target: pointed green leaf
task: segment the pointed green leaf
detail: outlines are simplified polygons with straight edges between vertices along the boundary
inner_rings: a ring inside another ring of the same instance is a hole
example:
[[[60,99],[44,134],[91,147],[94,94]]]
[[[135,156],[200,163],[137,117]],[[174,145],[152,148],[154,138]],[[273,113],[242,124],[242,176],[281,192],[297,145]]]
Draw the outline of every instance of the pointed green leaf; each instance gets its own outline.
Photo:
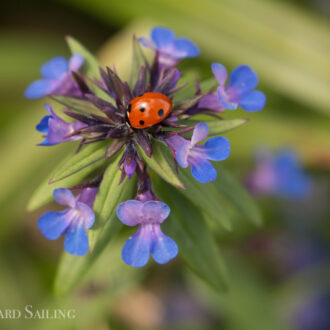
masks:
[[[32,195],[28,203],[27,207],[28,211],[33,211],[40,207],[49,202],[53,199],[53,190],[60,187],[67,188],[80,184],[89,178],[92,178],[95,171],[103,166],[108,160],[105,159],[89,164],[89,166],[83,168],[71,175],[60,181],[55,183],[49,184],[49,178],[45,179],[35,191]],[[59,169],[62,169],[64,165],[68,163],[73,158],[70,154],[54,171],[52,177],[57,173]]]
[[[73,156],[66,162],[64,164],[61,168],[59,168],[51,178],[50,182],[54,183],[64,179],[76,173],[89,166],[98,162],[98,166],[104,165],[107,161],[105,154],[106,150],[110,143],[109,140],[105,141],[97,142],[84,146],[81,151],[77,153]]]
[[[97,195],[95,201],[94,206],[94,210],[96,217],[95,223],[89,232],[90,244],[90,250],[93,250],[96,242],[108,220],[111,219],[112,215],[116,214],[117,208],[127,188],[127,185],[131,185],[136,180],[127,178],[120,184],[119,184],[122,173],[118,168],[118,163],[122,155],[122,151],[116,158],[113,163],[109,165],[104,175]]]
[[[136,183],[134,179],[126,180],[118,187],[117,182],[118,176],[110,177],[117,165],[114,161],[108,170],[104,182],[95,202],[95,211],[96,217],[95,230],[99,232],[92,252],[82,257],[71,255],[64,252],[61,258],[54,284],[54,290],[55,294],[60,295],[66,294],[76,286],[93,265],[108,244],[117,234],[122,225],[116,215],[116,207],[123,201],[134,198]],[[113,198],[117,202],[112,202]]]
[[[84,59],[83,69],[87,76],[91,77],[92,78],[99,78],[99,64],[97,60],[85,47],[80,44],[77,40],[70,36],[69,36],[65,38],[72,53],[72,55],[76,53],[82,55]]]
[[[258,208],[254,200],[240,183],[227,171],[223,167],[218,164],[214,164],[217,170],[218,174],[218,178],[215,182],[215,185],[218,191],[225,196],[240,213],[249,220],[256,225],[260,226],[262,223],[262,217]]]
[[[207,124],[209,128],[209,137],[216,136],[223,133],[237,128],[241,126],[249,121],[248,119],[240,118],[236,118],[238,119],[218,120],[220,119],[210,120],[206,121]]]
[[[97,59],[82,45],[75,39],[70,36],[67,36],[66,40],[70,49],[73,54],[77,53],[83,56],[84,58],[83,70],[88,78],[95,78],[99,79],[100,77],[99,67],[100,65]],[[109,101],[113,101],[108,94],[94,84],[89,84],[89,86],[94,92],[98,96]]]
[[[169,163],[165,157],[162,149],[165,149],[160,142],[154,141],[153,140],[152,147],[153,154],[150,158],[146,155],[142,148],[139,147],[140,155],[151,169],[157,173],[161,177],[166,181],[176,187],[183,189],[186,189],[182,183],[173,169],[169,164]]]
[[[227,213],[226,206],[223,205],[223,197],[216,187],[213,181],[205,184],[200,183],[193,178],[191,174],[189,169],[181,169],[180,173],[180,177],[186,188],[182,193],[203,212],[208,215],[208,218],[218,224],[222,225],[226,230],[231,230],[230,216]]]
[[[170,217],[163,223],[162,227],[165,233],[171,237],[177,242],[179,249],[179,254],[190,268],[200,277],[218,291],[224,291],[226,287],[226,270],[223,261],[216,244],[199,209],[197,208],[178,191],[164,182],[159,180],[155,186],[156,194],[171,207],[171,212]]]

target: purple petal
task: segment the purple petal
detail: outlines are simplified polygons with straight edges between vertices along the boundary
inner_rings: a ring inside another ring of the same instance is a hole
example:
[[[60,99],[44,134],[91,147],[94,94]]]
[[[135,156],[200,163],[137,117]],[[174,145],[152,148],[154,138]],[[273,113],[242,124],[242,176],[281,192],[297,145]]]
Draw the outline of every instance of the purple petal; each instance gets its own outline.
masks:
[[[53,191],[53,197],[56,202],[61,205],[69,206],[70,208],[74,208],[76,204],[76,200],[74,196],[70,190],[65,188],[58,188]]]
[[[251,91],[253,92],[245,93],[240,100],[239,105],[245,110],[249,112],[255,112],[263,109],[265,105],[266,101],[266,96],[260,91]]]
[[[50,79],[56,79],[60,77],[63,73],[68,71],[68,62],[66,58],[61,56],[59,56],[50,60],[44,64],[41,68],[41,76]]]
[[[245,65],[241,65],[233,70],[230,76],[230,80],[229,83],[230,87],[242,93],[252,90],[257,86],[258,82],[258,78],[256,74],[249,66]]]
[[[178,38],[174,40],[173,45],[173,49],[172,56],[179,59],[189,57],[197,57],[200,53],[199,49],[193,42],[186,38]]]
[[[142,219],[142,209],[143,203],[140,202],[135,200],[130,200],[120,204],[117,209],[117,215],[121,222],[128,226],[134,226],[140,223]]]
[[[202,159],[198,159],[200,160],[193,162],[195,163],[191,165],[191,172],[194,178],[198,181],[202,183],[207,183],[215,180],[217,176],[217,172],[209,161]]]
[[[48,120],[53,117],[51,116],[44,116],[41,120],[36,127],[36,128],[39,132],[47,134],[49,129],[48,124]]]
[[[188,159],[189,155],[189,151],[191,146],[190,142],[189,142],[185,140],[182,143],[178,148],[176,152],[176,159],[181,167],[183,168],[187,168],[189,166]]]
[[[83,189],[79,196],[77,197],[77,201],[81,203],[83,203],[87,205],[91,208],[93,208],[94,201],[98,191],[98,187],[89,187],[84,189]]]
[[[84,59],[82,55],[78,54],[74,54],[70,57],[69,62],[69,71],[78,71],[82,66],[84,62]]]
[[[164,264],[168,262],[172,259],[176,257],[178,253],[178,249],[177,245],[174,240],[162,233],[161,229],[159,228],[154,228],[154,236],[153,243],[151,249],[151,253],[155,261],[160,264]]]
[[[125,263],[134,267],[142,267],[148,263],[151,247],[151,232],[149,228],[144,228],[144,226],[140,226],[137,232],[125,242],[122,251],[122,258]]]
[[[225,108],[219,100],[217,94],[215,93],[211,94],[208,94],[202,97],[203,98],[199,101],[198,106],[199,109],[208,109],[220,112],[221,112],[226,109]]]
[[[149,201],[145,203],[144,203],[142,208],[142,212],[145,224],[146,223],[160,223],[164,221],[168,216],[170,212],[170,209],[168,205],[162,202],[158,201]]]
[[[221,161],[229,157],[230,151],[230,144],[228,139],[224,137],[213,137],[206,141],[204,145],[204,150],[206,151],[207,157],[210,160],[217,161]]]
[[[228,74],[226,69],[222,64],[218,63],[212,63],[211,68],[214,75],[216,79],[222,87],[225,83],[227,79]]]
[[[156,27],[152,29],[151,33],[151,37],[152,41],[156,44],[157,48],[160,50],[165,47],[172,43],[175,37],[175,35],[173,31],[167,28],[160,27]]]
[[[234,97],[228,93],[228,89],[221,86],[219,86],[217,90],[218,99],[225,109],[234,110],[236,110],[238,106],[239,97],[238,96]]]
[[[85,229],[83,225],[81,224],[77,224],[79,225],[70,226],[66,233],[64,241],[64,249],[70,254],[81,256],[86,255],[88,251],[89,244],[88,241],[88,237]]]
[[[142,37],[138,39],[138,40],[143,46],[148,48],[155,49],[155,44],[150,40],[146,38]]]
[[[180,136],[179,135],[175,135],[167,139],[166,140],[168,144],[172,150],[177,151],[177,150],[182,144],[187,143],[189,144],[189,142]]]
[[[53,80],[43,79],[39,80],[37,80],[31,83],[27,88],[24,93],[24,97],[31,99],[35,99],[43,97],[47,95],[53,89],[54,85],[54,84]]]
[[[68,210],[64,210],[66,211],[56,212],[53,211],[47,212],[40,217],[38,221],[38,228],[47,239],[54,240],[60,237],[66,230],[69,226],[71,222],[71,218]]]
[[[203,122],[200,122],[195,126],[191,140],[191,145],[193,146],[199,142],[200,142],[207,138],[209,129],[207,124]]]
[[[83,219],[83,226],[88,229],[91,228],[94,223],[95,219],[95,216],[93,210],[87,205],[83,203],[79,202],[77,202],[76,211],[79,212],[79,216],[82,221]]]

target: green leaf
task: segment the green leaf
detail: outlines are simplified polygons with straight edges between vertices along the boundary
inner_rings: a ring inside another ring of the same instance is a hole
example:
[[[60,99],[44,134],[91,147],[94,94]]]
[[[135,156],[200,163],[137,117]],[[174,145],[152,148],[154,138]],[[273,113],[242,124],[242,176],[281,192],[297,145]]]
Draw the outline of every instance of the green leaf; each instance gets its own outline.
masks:
[[[52,199],[53,190],[60,187],[67,188],[80,184],[88,178],[92,178],[94,171],[98,169],[104,165],[107,160],[105,158],[104,161],[98,161],[93,163],[86,167],[85,167],[59,182],[49,184],[49,178],[45,179],[32,195],[28,203],[27,210],[30,211],[36,210],[38,208],[51,201]],[[51,177],[68,162],[73,158],[70,154],[55,170],[54,173]]]
[[[218,191],[226,197],[241,214],[249,220],[256,225],[260,226],[262,223],[262,217],[258,208],[255,202],[249,194],[241,184],[227,171],[223,167],[218,164],[213,164],[217,170],[218,174],[218,179],[214,183]]]
[[[95,78],[99,78],[100,74],[99,73],[99,65],[98,61],[85,47],[80,44],[77,40],[70,36],[69,36],[65,38],[72,53],[73,54],[77,53],[81,55],[85,58],[84,59],[83,69],[87,76]]]
[[[97,167],[101,166],[107,162],[105,155],[106,150],[110,143],[108,139],[107,141],[103,141],[90,144],[83,147],[81,151],[70,157],[68,161],[64,163],[64,165],[56,171],[54,175],[51,178],[50,182],[54,183],[64,179],[76,173],[89,166],[98,162]]]
[[[116,210],[124,193],[127,188],[128,181],[136,181],[133,179],[130,180],[126,178],[121,184],[119,184],[122,173],[118,168],[118,163],[122,155],[122,151],[116,158],[113,163],[109,165],[104,175],[97,195],[95,201],[94,206],[94,210],[96,217],[95,223],[89,232],[90,246],[91,252],[94,248],[95,244],[103,229],[105,225],[112,215],[116,214]]]
[[[61,258],[54,284],[54,290],[55,294],[60,295],[66,294],[76,286],[92,266],[101,254],[110,241],[116,236],[121,226],[121,224],[116,215],[115,208],[120,203],[126,200],[134,198],[136,183],[135,179],[125,180],[120,186],[120,193],[111,191],[106,192],[106,184],[108,184],[108,188],[115,189],[118,177],[111,179],[110,175],[117,164],[114,162],[107,171],[106,180],[102,185],[102,190],[100,190],[100,195],[98,195],[95,207],[96,218],[100,215],[101,219],[96,219],[96,225],[95,229],[100,231],[99,235],[92,252],[83,257],[71,255],[64,252]],[[112,207],[108,207],[105,203],[112,203],[113,192],[116,202]],[[105,220],[103,230],[99,230],[101,226],[100,222],[104,222]],[[101,206],[101,200],[105,202]]]
[[[215,182],[210,182],[205,184],[197,182],[192,176],[189,169],[181,169],[180,173],[180,177],[187,189],[181,192],[203,212],[207,214],[209,219],[223,226],[226,230],[231,230],[231,225],[229,217],[226,210],[226,206],[223,205],[223,196],[216,187]]]
[[[66,39],[66,40],[70,49],[73,54],[77,53],[83,56],[84,60],[83,69],[86,75],[90,78],[95,78],[99,79],[100,77],[99,67],[100,65],[97,59],[82,45],[75,39],[70,36],[69,35]],[[90,88],[93,90],[96,95],[100,97],[109,101],[113,102],[109,95],[97,86],[93,84],[90,84]]]
[[[161,177],[166,181],[176,187],[183,189],[186,189],[174,171],[165,157],[162,149],[164,149],[161,143],[157,142],[158,141],[153,141],[152,146],[153,153],[151,158],[146,155],[142,148],[139,147],[140,155],[151,169],[153,170]]]
[[[248,119],[238,118],[237,119],[219,120],[212,120],[206,121],[207,124],[209,128],[209,137],[216,136],[223,133],[237,128],[241,126],[249,121]]]
[[[179,253],[187,264],[197,275],[203,279],[215,289],[220,292],[226,290],[226,272],[224,264],[215,242],[200,211],[176,189],[159,180],[155,186],[155,189],[158,196],[171,207],[171,213],[169,219],[163,223],[163,228],[164,232],[174,239],[177,243],[179,248]]]

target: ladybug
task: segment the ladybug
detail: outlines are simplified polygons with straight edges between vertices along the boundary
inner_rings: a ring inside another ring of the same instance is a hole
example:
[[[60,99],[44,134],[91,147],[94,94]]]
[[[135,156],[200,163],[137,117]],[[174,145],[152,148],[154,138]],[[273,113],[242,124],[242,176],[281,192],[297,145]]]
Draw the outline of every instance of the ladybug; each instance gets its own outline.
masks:
[[[137,129],[141,129],[149,127],[154,125],[160,122],[166,118],[169,114],[173,106],[171,100],[165,95],[160,93],[152,92],[144,93],[144,94],[133,99],[130,103],[127,110],[127,114],[129,122],[131,126]]]

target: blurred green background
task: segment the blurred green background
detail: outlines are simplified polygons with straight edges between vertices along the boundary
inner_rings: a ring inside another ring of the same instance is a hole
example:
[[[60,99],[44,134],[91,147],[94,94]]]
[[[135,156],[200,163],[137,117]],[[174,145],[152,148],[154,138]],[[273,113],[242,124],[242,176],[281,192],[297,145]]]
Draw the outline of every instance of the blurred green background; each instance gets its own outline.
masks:
[[[13,320],[0,318],[0,329],[157,329],[227,329],[246,330],[319,329],[297,327],[295,312],[300,303],[329,289],[329,263],[328,256],[330,233],[329,218],[330,174],[330,26],[329,22],[330,6],[328,0],[281,0],[85,0],[21,1],[15,0],[1,4],[0,19],[0,152],[0,189],[0,309],[21,309],[30,304],[35,309],[75,309],[77,315],[74,320],[21,319]],[[243,127],[227,134],[232,144],[232,155],[227,165],[240,179],[251,169],[253,149],[261,144],[274,149],[289,146],[297,150],[315,182],[313,193],[306,201],[293,202],[265,199],[258,201],[265,218],[265,226],[257,229],[240,220],[232,233],[225,233],[214,227],[215,234],[228,264],[231,288],[227,294],[220,294],[209,288],[183,267],[179,259],[165,266],[149,265],[146,270],[133,270],[120,262],[121,241],[113,242],[78,288],[66,297],[55,297],[51,289],[63,243],[46,241],[37,230],[36,223],[38,218],[48,207],[33,213],[26,213],[26,203],[32,192],[71,147],[66,145],[49,148],[36,147],[41,138],[34,128],[45,112],[42,101],[30,101],[23,98],[24,89],[30,82],[38,77],[40,64],[57,55],[70,55],[64,40],[65,35],[72,35],[98,56],[102,64],[115,64],[121,76],[127,77],[129,73],[132,35],[146,36],[153,25],[162,25],[174,29],[178,35],[189,37],[201,47],[201,58],[186,61],[181,67],[188,77],[206,78],[210,76],[210,62],[220,62],[231,68],[243,63],[251,65],[260,77],[260,89],[267,93],[268,103],[263,112],[248,115],[242,111],[226,113],[226,117],[248,117],[252,120]],[[322,258],[315,263],[292,270],[283,257],[309,244],[322,245]]]

